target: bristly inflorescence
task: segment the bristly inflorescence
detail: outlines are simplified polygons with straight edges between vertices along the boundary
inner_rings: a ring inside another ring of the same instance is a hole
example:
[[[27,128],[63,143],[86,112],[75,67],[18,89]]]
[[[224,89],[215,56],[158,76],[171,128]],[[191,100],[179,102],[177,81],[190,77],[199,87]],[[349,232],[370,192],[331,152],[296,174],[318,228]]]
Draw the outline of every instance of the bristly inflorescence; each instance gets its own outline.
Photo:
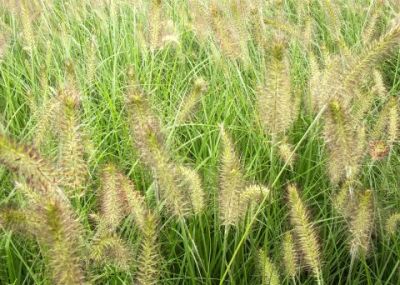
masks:
[[[330,158],[328,168],[330,178],[333,183],[341,182],[347,179],[354,179],[358,174],[360,170],[360,165],[364,156],[365,144],[365,129],[363,125],[353,121],[351,115],[342,102],[336,99],[332,99],[329,103],[325,118],[325,122],[324,133],[330,155]]]
[[[309,215],[306,207],[300,197],[296,185],[288,185],[288,201],[290,209],[290,221],[294,228],[294,234],[297,240],[296,244],[297,243],[300,251],[306,264],[317,280],[319,283],[322,277],[321,266],[321,252],[317,234],[316,234],[315,230],[310,221]]]
[[[223,125],[221,125],[220,130],[222,146],[221,160],[220,181],[219,208],[219,213],[222,223],[226,225],[233,225],[237,223],[240,218],[244,214],[239,211],[240,197],[241,192],[244,191],[245,183],[242,167],[238,158],[236,155],[233,144]]]
[[[229,2],[212,0],[210,4],[211,28],[215,37],[215,39],[222,52],[227,58],[240,61],[245,64],[249,64],[249,53],[247,43],[248,45],[249,35],[247,29],[249,17],[249,5],[243,0]]]
[[[289,60],[285,46],[286,44],[283,35],[277,35],[275,41],[274,45],[271,49],[270,61],[266,68],[265,75],[265,81],[258,87],[256,95],[258,113],[259,119],[266,133],[271,135],[274,141],[279,140],[289,129],[298,115],[298,107],[297,103],[293,104],[294,97],[292,95]]]
[[[83,269],[83,252],[82,233],[80,224],[68,211],[63,203],[54,199],[47,197],[48,198],[29,204],[28,208],[2,208],[0,214],[0,225],[7,229],[12,230],[29,237],[30,236],[36,238],[40,245],[47,262],[47,270],[52,279],[55,284],[65,285],[84,284],[85,276]]]
[[[3,211],[2,219],[5,226],[15,224],[20,230],[24,226],[26,231],[36,237],[43,248],[43,251],[48,261],[49,273],[52,277],[55,284],[83,284],[84,280],[84,275],[82,265],[82,227],[80,223],[76,218],[72,206],[57,183],[56,176],[57,172],[53,168],[50,163],[41,158],[31,147],[20,145],[3,136],[0,139],[0,161],[11,170],[18,173],[26,179],[27,185],[30,189],[25,192],[29,201],[26,209],[17,210],[7,210]]]
[[[29,185],[41,194],[59,198],[66,201],[67,199],[64,193],[62,192],[57,183],[59,178],[52,164],[40,156],[38,152],[31,146],[27,145],[19,144],[4,136],[5,135],[0,135],[0,162],[10,169],[18,174],[26,180]]]
[[[299,114],[300,103],[299,96],[295,96],[291,80],[290,66],[287,45],[287,41],[285,37],[282,33],[277,33],[273,38],[273,43],[268,50],[269,54],[269,61],[265,69],[264,79],[258,86],[256,90],[256,97],[257,117],[266,135],[271,138],[271,146],[273,149],[277,146],[279,156],[285,164],[292,168],[294,166],[295,156],[293,147],[289,142],[287,134],[289,130],[293,125]]]
[[[49,267],[49,271],[53,277],[55,283],[68,285],[79,284],[84,284],[84,273],[82,267],[83,254],[80,229],[76,227],[76,222],[73,217],[67,213],[60,202],[54,201],[40,209],[41,213],[40,215],[43,219],[37,235],[39,242],[46,248],[45,252],[48,257]]]
[[[104,234],[115,232],[117,228],[126,214],[124,207],[124,197],[121,192],[122,189],[121,184],[120,174],[117,168],[114,164],[110,163],[103,167],[101,175],[101,185],[99,193],[100,209],[100,221],[97,233],[101,235]]]
[[[101,171],[101,184],[98,199],[100,203],[99,213],[97,217],[97,227],[94,235],[92,239],[90,259],[100,265],[111,264],[122,270],[130,270],[133,259],[131,249],[125,241],[118,236],[118,229],[123,219],[130,213],[132,204],[127,198],[130,193],[136,192],[134,188],[130,188],[131,184],[128,178],[122,174],[115,164],[109,163],[104,165]],[[139,204],[134,207],[139,208],[144,206]]]
[[[125,271],[129,271],[132,265],[133,258],[132,255],[132,251],[128,244],[115,233],[111,233],[101,236],[96,236],[93,240],[92,244],[90,248],[90,258],[95,264],[104,266],[105,265],[112,265],[121,270]]]
[[[133,86],[130,90],[127,99],[127,104],[131,121],[131,130],[133,134],[133,139],[143,161],[148,167],[152,168],[156,165],[158,161],[164,160],[167,156],[166,141],[164,133],[162,129],[160,119],[155,116],[150,105],[149,100],[142,90],[138,86]],[[133,82],[133,84],[138,84],[137,82]]]
[[[63,175],[62,183],[68,190],[69,188],[70,195],[82,196],[84,193],[86,180],[88,173],[88,167],[85,158],[85,152],[80,113],[81,95],[72,82],[65,87],[61,89],[57,97],[58,101],[59,111],[56,121],[57,134],[59,139],[59,149],[58,166]]]
[[[160,269],[161,257],[159,251],[159,244],[157,240],[157,229],[158,225],[156,217],[153,213],[149,212],[146,215],[144,223],[144,227],[142,231],[143,239],[141,244],[140,253],[138,260],[139,271],[137,277],[137,283],[141,285],[153,285],[158,284],[160,275]]]
[[[350,232],[351,236],[350,241],[350,253],[353,258],[359,258],[366,255],[369,251],[371,244],[371,236],[373,228],[374,222],[374,215],[373,194],[371,190],[367,190],[360,194],[358,200],[358,204],[354,210],[353,217],[350,223]]]
[[[386,234],[389,236],[394,236],[400,224],[400,213],[394,213],[390,215],[386,221],[386,227],[385,225]]]
[[[297,274],[299,265],[298,264],[298,255],[296,250],[296,246],[294,242],[293,235],[292,233],[288,231],[289,232],[285,232],[282,243],[282,247],[283,267],[284,267],[286,276],[293,279],[296,275]]]
[[[202,77],[198,77],[194,82],[190,92],[185,96],[180,106],[180,108],[176,116],[176,120],[178,124],[180,124],[184,123],[189,120],[193,116],[193,112],[195,112],[197,107],[201,101],[201,99],[203,95],[207,90],[207,83]]]
[[[136,190],[132,181],[117,168],[115,164],[109,163],[103,167],[101,179],[100,199],[100,212],[97,218],[98,223],[96,231],[92,239],[90,258],[98,265],[103,265],[110,264],[124,271],[128,271],[133,267],[134,255],[133,250],[127,242],[118,235],[118,229],[122,221],[126,216],[131,215],[135,224],[139,230],[140,235],[142,239],[140,253],[139,251],[138,279],[147,278],[156,282],[159,270],[158,266],[159,262],[158,257],[157,230],[157,223],[156,214],[148,207],[144,197]],[[147,260],[152,256],[155,260]],[[145,284],[154,284],[152,283],[142,283]],[[143,274],[148,277],[142,277]]]
[[[176,45],[180,44],[179,40],[179,36],[176,29],[175,24],[169,17],[167,13],[164,1],[158,0],[149,0],[147,6],[146,15],[148,20],[147,25],[146,37],[147,45],[151,51],[155,51],[163,48],[171,44]]]
[[[274,263],[271,260],[263,250],[260,250],[259,255],[259,264],[261,275],[262,285],[277,285],[281,284],[278,270]]]
[[[351,64],[348,67],[344,76],[343,87],[344,85],[345,90],[350,91],[353,87],[357,85],[360,79],[364,76],[366,71],[374,67],[377,63],[380,60],[395,48],[399,45],[400,33],[400,23],[394,23],[393,27],[390,27],[388,31],[378,39],[372,42],[359,56],[355,57]]]
[[[230,137],[226,132],[224,126],[220,125],[221,146],[222,144],[221,153],[220,188],[219,199],[219,214],[221,222],[224,226],[232,225],[237,226],[239,223],[245,216],[250,205],[255,202],[259,202],[269,195],[269,189],[261,185],[251,185],[247,186],[240,161],[235,152],[233,143]]]
[[[143,161],[152,171],[157,184],[161,199],[171,213],[179,218],[183,218],[191,214],[197,214],[204,206],[201,182],[198,174],[193,170],[175,161],[168,150],[167,143],[164,136],[160,120],[153,112],[149,103],[143,92],[136,88],[131,88],[127,102],[128,109],[130,110],[131,128],[135,143],[141,155]]]

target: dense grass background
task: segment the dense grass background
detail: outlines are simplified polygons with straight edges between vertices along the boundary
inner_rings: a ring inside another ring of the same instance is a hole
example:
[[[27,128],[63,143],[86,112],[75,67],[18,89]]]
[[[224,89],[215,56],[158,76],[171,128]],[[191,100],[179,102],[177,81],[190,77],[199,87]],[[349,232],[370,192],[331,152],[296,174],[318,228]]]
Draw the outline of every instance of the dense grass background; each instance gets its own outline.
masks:
[[[398,237],[386,238],[383,226],[388,214],[400,208],[399,178],[400,162],[397,145],[386,159],[376,162],[366,159],[361,181],[364,188],[373,190],[378,202],[372,248],[368,257],[356,262],[350,272],[350,258],[347,242],[348,237],[345,221],[333,209],[332,198],[337,189],[330,184],[326,171],[327,156],[322,137],[321,122],[302,105],[302,110],[290,134],[290,140],[296,147],[297,158],[293,169],[288,168],[273,154],[274,150],[258,124],[254,102],[256,86],[262,76],[264,64],[268,64],[261,53],[250,43],[251,66],[225,59],[215,60],[215,44],[200,45],[179,14],[186,1],[168,1],[169,12],[180,29],[180,44],[178,48],[170,46],[152,53],[143,47],[139,32],[144,19],[140,13],[134,13],[133,3],[112,1],[105,7],[95,1],[54,1],[33,20],[34,48],[27,50],[26,41],[21,34],[23,15],[14,15],[5,9],[1,11],[1,27],[11,35],[8,48],[0,63],[0,126],[2,131],[25,143],[30,143],[35,134],[36,119],[32,111],[40,107],[44,96],[50,96],[65,79],[65,61],[70,60],[75,70],[77,82],[82,94],[82,123],[92,142],[93,150],[88,158],[92,180],[83,198],[73,202],[82,221],[90,230],[91,224],[86,215],[97,211],[96,196],[99,166],[106,161],[115,161],[156,208],[153,181],[149,171],[140,162],[130,136],[128,120],[124,104],[124,94],[129,84],[126,71],[133,66],[139,80],[164,124],[171,150],[178,160],[194,166],[201,173],[208,200],[206,213],[180,222],[163,213],[159,232],[164,265],[162,269],[162,284],[259,284],[256,256],[258,249],[263,248],[277,264],[281,265],[281,243],[284,232],[289,229],[285,185],[295,182],[301,191],[301,196],[309,208],[322,245],[323,275],[326,284],[400,284],[400,241]],[[260,205],[260,215],[249,217],[240,229],[231,229],[226,236],[218,218],[217,206],[220,141],[218,124],[223,123],[233,138],[248,180],[270,186],[272,191],[271,199]],[[0,284],[51,284],[45,273],[45,263],[41,257],[36,243],[5,230],[0,230]],[[368,12],[374,1],[342,1],[342,30],[346,43],[357,43],[362,29],[368,19]],[[175,121],[182,100],[196,78],[200,75],[208,82],[208,89],[193,120],[189,123],[178,125]],[[289,48],[294,82],[303,96],[307,95],[308,62],[299,42],[293,41]],[[131,284],[136,270],[123,273],[110,266],[97,269],[91,274],[97,284]],[[392,94],[398,94],[399,88],[400,52],[396,52],[378,67],[384,72],[386,86]],[[0,204],[21,201],[21,196],[12,183],[13,174],[0,167]],[[322,4],[314,3],[312,13],[318,36],[317,50],[324,44],[330,45],[330,36],[326,27],[326,15]],[[137,230],[129,217],[120,228],[120,233],[136,251],[139,242]],[[57,146],[50,138],[41,152],[50,157],[55,157]],[[289,16],[295,17],[297,1],[286,0],[282,7]],[[297,279],[297,284],[315,284],[313,278],[305,272]],[[93,81],[88,79],[88,75],[95,66]],[[396,6],[387,6],[388,15]],[[96,38],[96,45],[91,46],[91,38]],[[291,284],[289,280],[282,279],[285,284]],[[225,281],[219,281],[226,272]],[[45,1],[38,1],[45,7]]]

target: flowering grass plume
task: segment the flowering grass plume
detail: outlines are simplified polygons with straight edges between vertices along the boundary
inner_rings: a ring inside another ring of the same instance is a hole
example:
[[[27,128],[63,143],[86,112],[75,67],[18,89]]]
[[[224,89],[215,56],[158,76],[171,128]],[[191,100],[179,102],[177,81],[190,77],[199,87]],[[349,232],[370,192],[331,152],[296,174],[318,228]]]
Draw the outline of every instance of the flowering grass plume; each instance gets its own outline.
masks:
[[[193,86],[191,90],[184,98],[180,106],[179,112],[177,113],[176,120],[178,124],[180,124],[184,123],[189,120],[192,116],[192,114],[197,110],[195,110],[199,104],[203,95],[204,95],[207,90],[207,84],[205,80],[203,78],[199,77],[194,82]]]
[[[311,225],[308,212],[305,206],[298,193],[297,187],[294,185],[288,185],[288,201],[290,209],[290,217],[291,223],[294,228],[294,233],[301,252],[305,262],[311,271],[314,275],[319,284],[322,282],[321,267],[320,247],[317,235],[313,226]]]
[[[30,193],[27,198],[30,198],[26,209],[16,210],[9,210],[3,211],[1,222],[7,225],[15,224],[17,228],[25,227],[27,232],[33,235],[37,239],[41,246],[47,261],[48,271],[52,277],[54,284],[84,284],[84,275],[82,265],[82,226],[76,218],[71,204],[57,184],[55,179],[56,173],[49,163],[44,160],[30,147],[21,145],[13,142],[7,138],[1,135],[0,140],[0,162],[13,171],[24,177],[29,187],[35,193]]]
[[[224,126],[220,124],[220,132],[222,149],[221,150],[220,190],[219,197],[219,214],[221,222],[224,226],[233,225],[237,225],[244,218],[251,203],[263,200],[264,197],[269,195],[269,189],[258,185],[254,185],[246,186],[246,182],[244,176],[241,164],[235,152],[234,145],[229,136],[226,132]]]
[[[283,265],[285,270],[285,273],[288,278],[295,278],[296,275],[298,270],[298,258],[295,245],[293,238],[293,236],[291,232],[285,232],[282,244]]]
[[[371,236],[374,223],[374,215],[373,194],[371,190],[367,190],[363,193],[361,193],[359,199],[357,207],[354,210],[353,219],[351,220],[350,227],[351,238],[350,241],[350,253],[353,258],[359,258],[366,255],[369,251],[371,242]]]
[[[157,241],[157,221],[155,215],[149,212],[147,212],[145,220],[145,226],[142,233],[143,237],[142,241],[139,255],[138,260],[138,266],[139,270],[137,276],[137,283],[141,285],[152,285],[157,284],[160,276],[160,271],[159,266],[161,262],[160,258],[159,249],[159,245]]]
[[[245,1],[233,1],[230,3],[222,1],[218,1],[212,0],[210,4],[211,26],[215,39],[223,54],[230,59],[239,61],[245,64],[249,64],[249,54],[248,47],[249,35],[247,30],[249,15],[249,5],[246,5]]]
[[[265,74],[265,82],[259,86],[256,95],[258,113],[259,119],[265,131],[265,133],[271,135],[274,140],[275,140],[286,133],[296,118],[298,113],[296,104],[292,104],[292,94],[289,68],[290,68],[285,45],[285,40],[281,37],[276,37],[274,46],[271,51],[271,57],[270,62],[267,66]]]
[[[389,236],[393,236],[396,234],[396,230],[397,230],[400,223],[400,213],[395,213],[391,215],[390,215],[386,222],[385,230]]]
[[[330,158],[328,168],[330,178],[333,183],[338,183],[346,180],[351,180],[357,177],[360,170],[361,163],[364,156],[366,136],[365,126],[354,121],[353,122],[351,115],[341,101],[334,99],[329,102],[327,113],[325,115],[325,120],[324,133],[330,155]]]
[[[79,92],[73,84],[70,85],[60,90],[58,96],[59,104],[58,115],[56,118],[56,125],[58,138],[60,142],[59,147],[58,168],[60,169],[63,178],[62,183],[64,187],[68,189],[72,196],[82,196],[84,193],[86,180],[88,173],[88,167],[85,158],[85,142],[84,144],[80,115],[80,111],[81,97]]]
[[[263,250],[260,250],[259,255],[259,266],[261,270],[261,280],[262,280],[261,284],[266,285],[277,285],[281,284],[278,270],[275,265],[266,254]]]
[[[149,104],[143,93],[137,88],[131,88],[130,92],[128,96],[127,106],[130,111],[131,124],[131,128],[135,143],[141,155],[142,160],[152,171],[157,184],[161,200],[169,211],[176,217],[183,218],[191,214],[199,212],[203,207],[203,198],[201,183],[200,179],[197,173],[179,163],[175,162],[169,153],[166,140],[162,132],[162,127],[159,118],[153,113]]]

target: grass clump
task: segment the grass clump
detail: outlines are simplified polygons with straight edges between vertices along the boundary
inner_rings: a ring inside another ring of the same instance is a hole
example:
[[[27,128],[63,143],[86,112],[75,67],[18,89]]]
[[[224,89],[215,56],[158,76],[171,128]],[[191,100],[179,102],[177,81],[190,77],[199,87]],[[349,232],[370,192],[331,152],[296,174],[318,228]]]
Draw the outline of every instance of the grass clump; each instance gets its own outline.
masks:
[[[399,77],[400,63],[398,50],[400,42],[399,10],[394,1],[341,1],[157,0],[135,1],[52,0],[30,1],[0,1],[0,284],[239,284],[398,284],[400,252],[397,234],[399,200]]]

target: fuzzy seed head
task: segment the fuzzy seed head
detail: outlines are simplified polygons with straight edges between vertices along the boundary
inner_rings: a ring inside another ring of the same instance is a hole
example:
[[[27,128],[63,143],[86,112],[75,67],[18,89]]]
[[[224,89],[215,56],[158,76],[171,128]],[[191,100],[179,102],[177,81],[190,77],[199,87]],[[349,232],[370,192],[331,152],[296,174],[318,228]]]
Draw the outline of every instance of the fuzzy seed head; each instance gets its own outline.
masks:
[[[25,50],[31,55],[35,46],[35,35],[33,31],[33,21],[32,12],[34,11],[30,11],[29,5],[28,1],[20,1],[19,6],[20,13],[21,18],[23,42],[22,44],[23,46],[24,51]]]
[[[259,255],[259,264],[261,271],[261,277],[262,281],[261,284],[266,285],[277,285],[281,284],[280,282],[279,273],[275,265],[266,254],[263,250],[260,250]]]
[[[93,84],[94,81],[96,76],[97,55],[97,43],[96,38],[97,37],[93,36],[88,43],[86,59],[86,76],[88,84]]]
[[[115,165],[110,163],[103,167],[101,175],[101,185],[99,198],[100,202],[100,217],[101,215],[100,223],[98,231],[98,235],[102,235],[108,233],[113,233],[117,228],[125,215],[124,208],[125,204],[124,203],[123,197],[120,192],[121,190],[121,183],[119,174],[117,169]]]
[[[222,147],[221,160],[220,181],[219,210],[220,218],[223,225],[236,225],[244,214],[240,211],[241,202],[240,201],[240,194],[245,188],[245,183],[240,162],[235,152],[233,144],[223,125],[221,125],[220,128],[221,143]]]
[[[347,179],[354,179],[358,174],[362,160],[365,154],[365,130],[364,126],[352,120],[352,118],[342,102],[337,99],[332,99],[329,104],[327,112],[325,114],[325,120],[324,133],[329,152],[329,156],[328,169],[330,178],[332,183],[336,184]]]
[[[377,22],[380,16],[378,11],[381,10],[376,8],[375,9],[367,20],[366,25],[365,25],[361,35],[362,41],[364,44],[365,46],[373,40],[376,33],[376,28]]]
[[[397,230],[400,223],[400,213],[395,213],[390,216],[389,217],[386,222],[386,228],[385,226],[386,231],[389,236],[393,236],[395,235]]]
[[[46,249],[45,254],[49,263],[49,271],[53,278],[54,284],[62,284],[67,285],[84,284],[84,275],[82,267],[82,258],[80,255],[82,251],[82,245],[80,227],[77,227],[77,223],[74,219],[64,208],[64,206],[56,201],[51,201],[41,209],[41,213],[42,221],[37,233],[38,240]]]
[[[292,278],[296,276],[298,265],[298,259],[295,246],[292,235],[289,231],[284,234],[283,244],[282,242],[283,261],[285,272],[287,277]]]
[[[389,148],[385,142],[380,140],[381,141],[373,141],[369,143],[369,153],[372,159],[376,161],[379,160],[380,160],[386,157],[389,151]]]
[[[376,69],[374,69],[373,74],[374,82],[373,91],[382,99],[386,98],[388,94],[386,93],[388,93],[384,83],[383,77],[381,73],[381,72]]]
[[[303,255],[305,261],[317,280],[320,280],[321,276],[321,267],[320,248],[316,232],[310,222],[308,212],[303,202],[299,196],[297,188],[293,185],[288,185],[288,198],[290,210],[290,219],[293,226],[295,235],[298,240],[299,247]]]
[[[58,162],[63,186],[67,188],[71,196],[82,196],[84,193],[86,179],[88,175],[88,167],[84,157],[85,153],[81,122],[80,117],[80,93],[71,85],[60,91],[58,104],[53,107],[58,110],[56,121],[57,133],[59,137],[59,157]]]
[[[350,241],[350,253],[353,258],[358,258],[364,256],[368,253],[370,247],[371,237],[372,230],[374,222],[373,201],[373,195],[371,190],[367,190],[360,195],[358,204],[351,222],[350,227],[351,240]]]
[[[128,271],[130,269],[130,265],[132,261],[132,255],[131,250],[125,242],[115,234],[110,234],[100,237],[96,238],[93,242],[91,246],[90,259],[94,261],[97,264],[101,265],[105,265],[110,264],[124,271]]]
[[[350,90],[354,87],[365,74],[367,72],[372,68],[376,66],[376,64],[396,47],[399,45],[400,33],[400,23],[394,23],[394,25],[383,35],[378,39],[374,41],[366,48],[363,51],[348,67],[343,82],[345,89]]]
[[[278,147],[279,154],[284,163],[293,169],[295,158],[293,147],[292,145],[284,141],[285,142],[280,143]]]
[[[148,46],[153,53],[156,50],[161,49],[171,44],[178,47],[180,43],[179,38],[174,22],[170,19],[168,19],[168,15],[164,12],[166,11],[162,1],[156,0],[149,1],[147,15],[147,19],[149,19],[147,23],[147,36],[146,38]]]
[[[0,134],[0,163],[6,166],[6,167],[24,178],[29,186],[41,195],[53,197],[58,199],[66,201],[68,200],[65,195],[58,186],[56,172],[50,162],[43,159],[32,146],[24,145],[13,142],[12,140]]]
[[[239,9],[235,2],[229,3],[233,5],[213,0],[210,5],[211,25],[216,40],[223,54],[230,59],[234,60],[238,60],[246,64],[249,62],[249,53],[247,45],[249,38],[249,33],[247,32],[248,16],[249,9]]]
[[[182,102],[176,119],[179,124],[181,124],[189,120],[193,115],[193,113],[197,110],[195,110],[201,101],[201,99],[204,94],[207,90],[207,82],[201,77],[196,79],[193,85],[192,89],[190,93],[186,95]]]
[[[127,99],[127,108],[129,112],[130,125],[133,139],[144,163],[150,168],[153,168],[160,160],[164,160],[168,157],[165,145],[166,143],[159,118],[155,116],[147,99],[140,89],[136,88],[132,88]]]
[[[156,218],[153,213],[148,212],[146,217],[145,224],[145,228],[143,234],[141,246],[138,259],[138,267],[139,269],[137,277],[137,284],[142,285],[154,285],[158,284],[159,280],[160,272],[160,262],[161,264],[159,249],[159,245],[157,239],[158,234],[157,231],[157,222]]]
[[[292,104],[291,84],[290,81],[289,64],[284,48],[278,45],[275,45],[271,61],[267,68],[265,77],[266,81],[258,87],[256,95],[256,102],[258,111],[258,115],[260,122],[264,129],[265,133],[272,136],[273,138],[285,133],[289,129],[296,118],[299,110],[295,110],[296,104]]]
[[[121,194],[124,200],[126,209],[126,214],[132,214],[134,221],[138,227],[143,233],[145,225],[146,214],[149,210],[147,205],[145,199],[141,193],[136,190],[134,185],[130,179],[126,176],[119,172],[118,178],[119,177],[120,188]]]
[[[182,166],[178,166],[180,172],[182,176],[182,180],[181,185],[182,191],[188,191],[188,199],[190,200],[193,213],[195,214],[199,214],[203,212],[205,205],[205,195],[201,179],[198,173],[194,170],[188,167]]]
[[[356,185],[355,185],[354,181],[350,181],[348,180],[343,183],[343,184],[338,192],[333,199],[333,204],[337,212],[341,215],[346,218],[350,218],[352,216],[354,207],[356,206],[356,201],[354,193],[356,189]]]
[[[177,218],[182,219],[192,213],[191,202],[187,194],[187,189],[184,185],[188,183],[187,179],[183,176],[179,166],[173,163],[169,162],[165,162],[159,161],[155,167],[155,175],[158,189],[162,200],[165,204],[168,211]]]
[[[250,185],[245,188],[240,194],[240,208],[239,208],[241,215],[243,215],[244,216],[251,205],[260,202],[266,197],[270,196],[270,191],[268,188],[261,185]]]
[[[8,206],[0,208],[0,227],[6,230],[10,230],[17,233],[30,237],[34,237],[34,233],[38,230],[36,228],[37,226],[38,218],[35,212],[24,209],[17,208],[12,206]]]

